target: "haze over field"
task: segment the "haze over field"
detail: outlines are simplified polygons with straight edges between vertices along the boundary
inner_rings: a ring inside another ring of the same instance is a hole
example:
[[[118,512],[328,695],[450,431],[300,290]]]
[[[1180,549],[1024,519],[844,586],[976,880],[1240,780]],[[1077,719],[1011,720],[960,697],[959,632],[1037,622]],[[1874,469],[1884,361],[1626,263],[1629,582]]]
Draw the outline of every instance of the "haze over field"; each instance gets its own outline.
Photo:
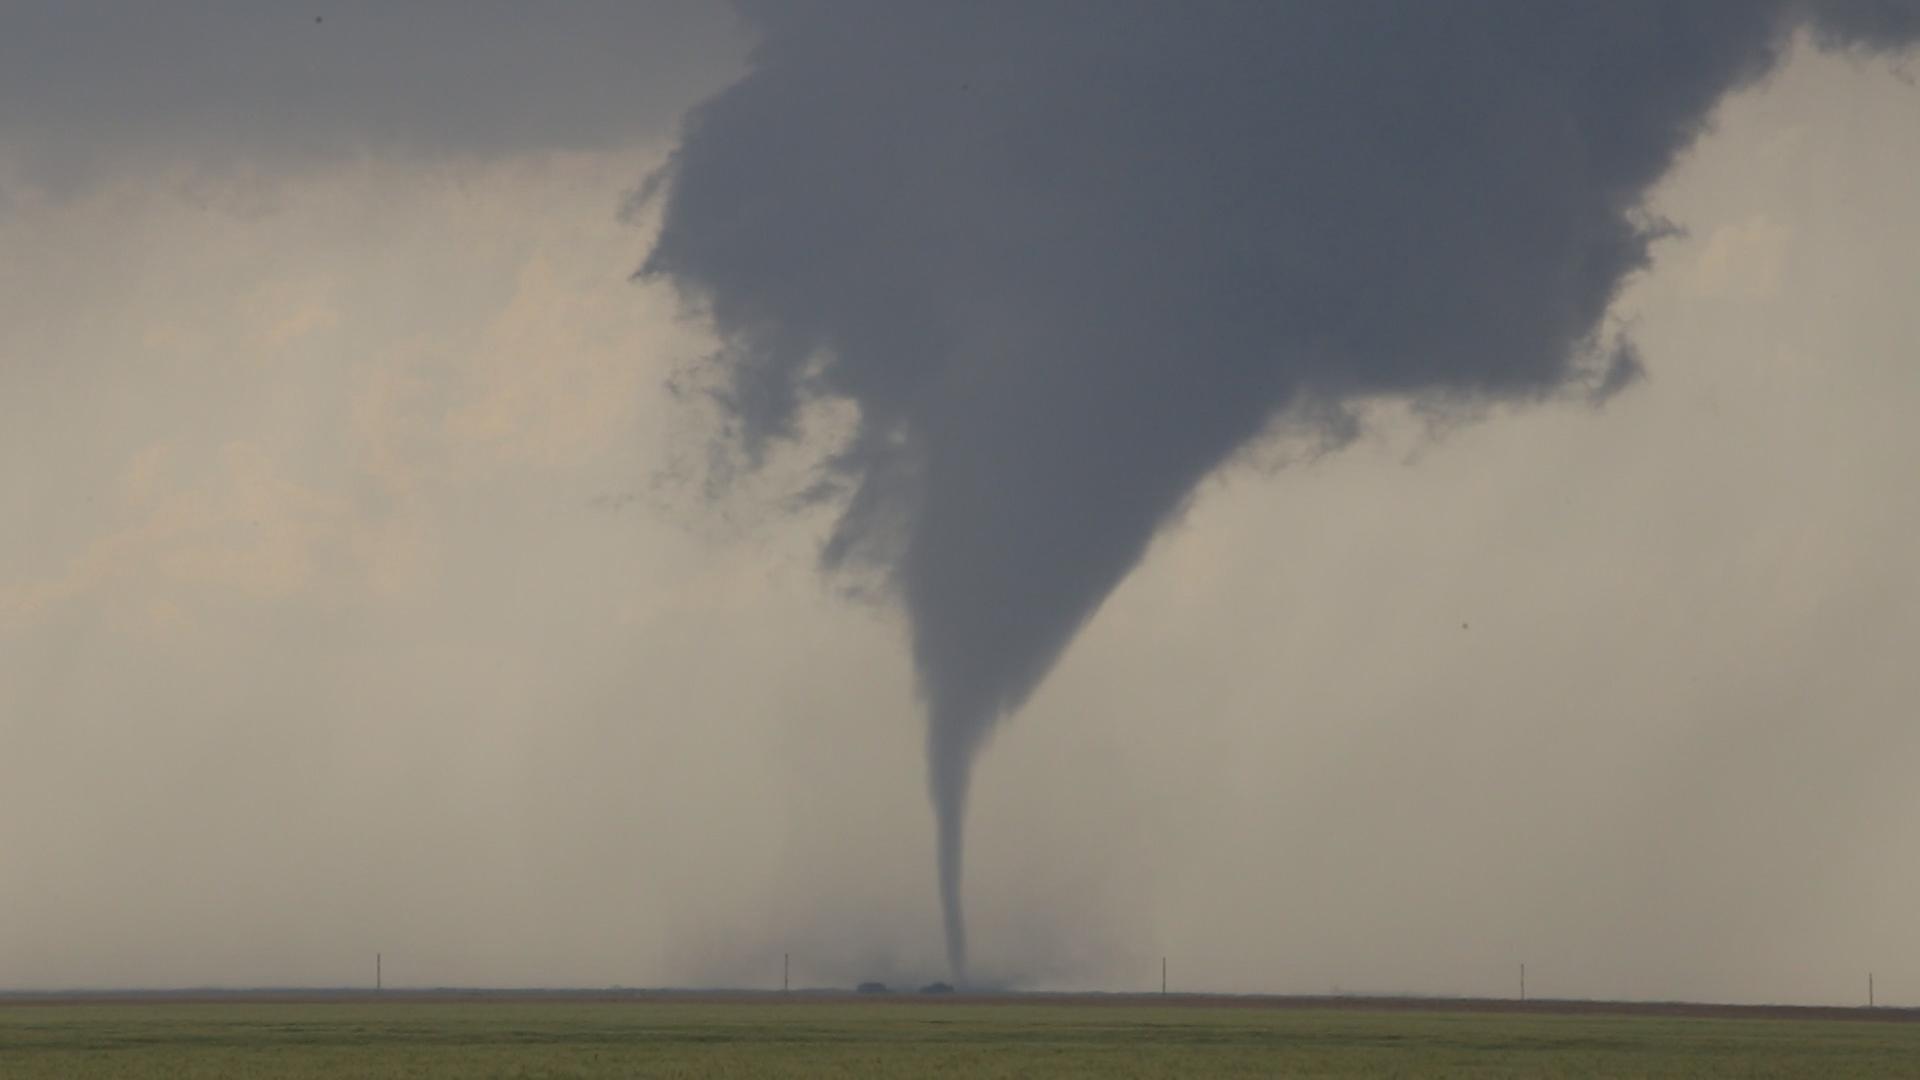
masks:
[[[1920,1002],[1913,728],[1920,318],[1910,302],[1920,271],[1920,94],[1893,46],[1920,25],[1911,4],[1799,5],[1520,7],[1501,19],[1359,6],[911,8],[604,6],[542,20],[508,6],[207,7],[167,18],[17,4],[0,53],[0,499],[0,763],[0,987],[362,982],[377,948],[396,983],[777,985],[782,951],[801,982],[924,981],[962,964],[983,984],[1145,988],[1171,954],[1177,987],[1504,993],[1523,960],[1536,993],[1851,1002],[1872,967],[1884,1001]],[[943,943],[923,768],[930,748],[948,897]],[[971,954],[958,934],[962,816]]]

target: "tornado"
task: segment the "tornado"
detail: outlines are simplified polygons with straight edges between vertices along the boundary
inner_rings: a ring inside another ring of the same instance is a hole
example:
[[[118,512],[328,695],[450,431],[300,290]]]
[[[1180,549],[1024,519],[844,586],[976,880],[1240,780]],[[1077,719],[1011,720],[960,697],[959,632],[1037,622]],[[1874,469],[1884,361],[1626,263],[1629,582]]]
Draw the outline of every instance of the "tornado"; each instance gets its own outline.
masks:
[[[1536,0],[1134,3],[1123,0],[773,0],[738,5],[754,49],[743,77],[686,115],[671,160],[653,181],[661,227],[637,277],[671,283],[720,343],[704,370],[723,418],[723,452],[749,469],[803,434],[810,408],[851,405],[853,432],[821,455],[809,496],[840,508],[821,560],[826,571],[872,570],[906,615],[927,732],[927,771],[947,953],[956,983],[966,983],[963,849],[971,772],[997,724],[1017,710],[1207,476],[1276,428],[1306,429],[1331,447],[1353,436],[1362,407],[1386,399],[1447,407],[1551,401],[1602,402],[1636,382],[1642,360],[1608,310],[1675,227],[1647,211],[1647,194],[1709,125],[1716,102],[1768,75],[1797,40],[1864,53],[1910,48],[1920,36],[1920,0],[1614,0],[1582,4]]]

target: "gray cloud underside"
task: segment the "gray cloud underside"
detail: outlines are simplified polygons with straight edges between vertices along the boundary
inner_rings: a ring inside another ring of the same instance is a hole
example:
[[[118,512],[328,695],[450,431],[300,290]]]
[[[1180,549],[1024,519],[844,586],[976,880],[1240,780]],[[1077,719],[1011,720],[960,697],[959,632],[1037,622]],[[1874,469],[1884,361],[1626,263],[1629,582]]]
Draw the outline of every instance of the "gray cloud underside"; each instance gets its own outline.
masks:
[[[54,187],[84,182],[116,155],[130,149],[160,150],[222,165],[241,159],[300,167],[343,154],[482,156],[523,151],[593,149],[667,135],[686,104],[717,88],[737,69],[737,19],[715,0],[568,3],[562,12],[538,5],[497,2],[195,2],[180,4],[76,3],[0,3],[0,142],[11,145],[41,182]]]
[[[1292,406],[1343,423],[1341,403],[1382,394],[1481,401],[1617,391],[1638,369],[1630,343],[1610,344],[1603,316],[1666,227],[1641,212],[1648,191],[1702,131],[1721,96],[1768,73],[1800,25],[1825,46],[1895,48],[1920,36],[1920,4],[1891,2],[1808,5],[1758,2],[1162,4],[1102,3],[747,3],[759,39],[748,76],[695,111],[668,174],[663,231],[642,272],[671,280],[710,316],[723,337],[720,396],[748,459],[794,433],[808,401],[839,398],[858,405],[858,433],[826,467],[852,491],[825,561],[873,560],[887,572],[910,613],[917,670],[926,702],[951,933],[957,938],[957,856],[969,761],[995,722],[1022,702],[1199,481]]]

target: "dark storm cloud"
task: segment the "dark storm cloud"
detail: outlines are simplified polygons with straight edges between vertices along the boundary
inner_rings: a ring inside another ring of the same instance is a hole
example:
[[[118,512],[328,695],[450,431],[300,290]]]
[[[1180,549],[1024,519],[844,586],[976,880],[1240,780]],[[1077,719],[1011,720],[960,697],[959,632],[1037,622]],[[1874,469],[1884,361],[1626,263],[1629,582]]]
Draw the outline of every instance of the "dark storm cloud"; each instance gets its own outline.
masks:
[[[181,5],[71,2],[0,3],[0,139],[54,183],[76,181],[125,148],[155,148],[221,163],[240,158],[302,164],[345,153],[492,154],[527,150],[588,149],[667,135],[681,110],[737,70],[736,18],[712,0],[655,0],[645,3],[585,2],[554,6],[498,2],[316,3],[190,2]]]
[[[1886,51],[1908,47],[1920,37],[1920,4],[1910,0],[1815,0],[1802,6],[1801,13],[1808,17],[1817,41],[1825,47],[1860,48],[1870,51]]]
[[[781,3],[745,5],[760,38],[748,76],[692,113],[668,179],[663,231],[642,272],[670,279],[709,314],[723,337],[720,395],[748,458],[792,434],[808,401],[841,398],[858,406],[858,433],[825,467],[852,493],[826,552],[829,565],[870,558],[886,571],[911,616],[915,660],[929,715],[930,766],[952,961],[965,963],[958,899],[960,838],[971,759],[999,718],[1018,707],[1199,481],[1291,408],[1336,433],[1352,425],[1343,403],[1384,395],[1466,403],[1616,392],[1640,370],[1635,352],[1604,325],[1610,303],[1668,226],[1643,212],[1645,196],[1701,131],[1722,95],[1769,72],[1796,26],[1812,21],[1823,44],[1895,45],[1916,35],[1916,4],[1850,3],[1821,8],[1764,2],[1450,3]]]

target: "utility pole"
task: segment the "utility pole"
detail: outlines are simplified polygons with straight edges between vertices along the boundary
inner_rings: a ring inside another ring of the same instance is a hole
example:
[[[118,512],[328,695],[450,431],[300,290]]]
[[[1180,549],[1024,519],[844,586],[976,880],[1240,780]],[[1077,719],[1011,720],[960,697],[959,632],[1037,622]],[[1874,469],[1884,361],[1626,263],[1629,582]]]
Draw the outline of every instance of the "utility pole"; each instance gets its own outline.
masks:
[[[1870,1008],[1875,1007],[1874,980],[1873,972],[1869,972],[1868,977],[1869,1003]]]
[[[1161,995],[1164,997],[1167,993],[1167,960],[1163,955],[1162,964]]]
[[[1524,963],[1519,964],[1520,984],[1520,999],[1523,1003],[1527,998],[1526,989],[1526,967]]]
[[[376,992],[380,992],[383,988],[382,954],[378,952],[376,954]]]
[[[783,981],[782,990],[784,994],[789,992],[790,953],[783,953]]]

